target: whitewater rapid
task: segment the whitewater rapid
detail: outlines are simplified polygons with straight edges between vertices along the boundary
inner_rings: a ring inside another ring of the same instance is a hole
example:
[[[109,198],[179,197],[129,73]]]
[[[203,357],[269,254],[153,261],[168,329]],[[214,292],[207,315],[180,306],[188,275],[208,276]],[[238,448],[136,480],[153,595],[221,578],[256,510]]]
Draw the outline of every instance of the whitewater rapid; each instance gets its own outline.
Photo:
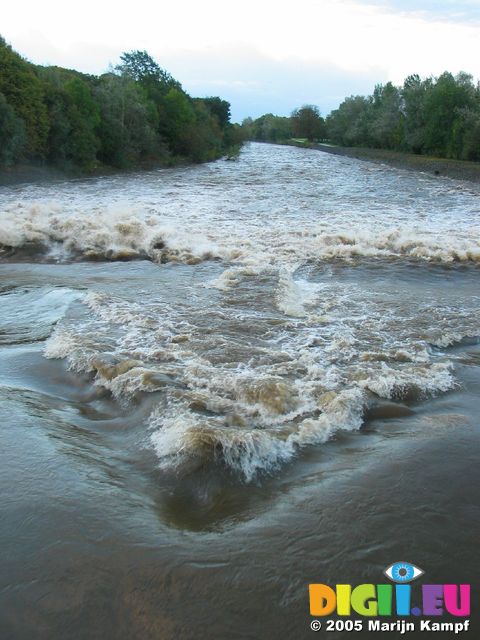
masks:
[[[152,449],[162,470],[189,473],[202,464],[222,465],[246,481],[276,471],[306,448],[324,443],[341,431],[360,430],[371,407],[395,402],[402,411],[410,404],[456,388],[454,345],[477,339],[479,298],[476,281],[480,259],[480,208],[476,187],[306,150],[253,144],[244,149],[237,163],[221,161],[204,166],[74,182],[4,189],[0,215],[0,259],[7,264],[28,263],[32,279],[2,292],[1,336],[9,344],[20,344],[30,331],[32,339],[43,341],[42,352],[45,359],[56,359],[112,397],[124,411],[136,403],[149,403],[148,416],[139,428],[135,446]],[[62,282],[49,281],[57,268],[66,276]]]

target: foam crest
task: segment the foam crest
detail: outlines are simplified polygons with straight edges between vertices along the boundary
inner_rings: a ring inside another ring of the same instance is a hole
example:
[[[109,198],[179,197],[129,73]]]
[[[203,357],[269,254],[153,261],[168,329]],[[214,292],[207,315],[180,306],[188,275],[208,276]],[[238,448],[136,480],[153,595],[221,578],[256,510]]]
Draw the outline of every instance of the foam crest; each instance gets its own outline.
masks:
[[[229,218],[207,215],[203,219],[189,211],[176,211],[174,217],[167,204],[164,211],[144,205],[88,206],[81,201],[68,207],[58,202],[11,203],[1,212],[2,224],[0,228],[0,258],[11,259],[28,256],[47,261],[90,260],[122,260],[145,259],[158,263],[179,262],[193,265],[205,260],[218,259],[257,269],[274,265],[282,269],[282,285],[285,290],[283,305],[295,315],[302,312],[296,301],[300,297],[285,273],[292,273],[297,265],[309,261],[348,261],[365,259],[418,261],[448,264],[480,262],[480,228],[464,221],[453,230],[442,220],[434,227],[422,221],[414,225],[392,225],[388,216],[352,217],[349,227],[345,227],[344,213],[317,221],[310,216],[300,217],[295,226],[280,217],[273,220],[268,228],[256,218],[247,218],[234,228]],[[229,267],[212,285],[225,291],[236,283],[236,271]],[[297,281],[300,290],[304,285]]]
[[[190,469],[192,459],[199,464],[214,460],[220,461],[232,470],[241,474],[246,482],[251,482],[259,472],[271,472],[297,455],[303,446],[326,442],[335,431],[342,429],[352,430],[360,428],[362,422],[363,394],[358,390],[347,390],[337,394],[332,392],[322,408],[324,412],[317,419],[307,419],[270,430],[260,428],[226,425],[222,420],[196,414],[177,404],[172,404],[155,412],[150,419],[151,434],[150,441],[160,461],[160,466],[165,469],[177,469],[185,466]]]
[[[452,371],[452,365],[448,363],[440,363],[422,367],[416,366],[406,370],[396,370],[383,363],[381,369],[372,376],[367,376],[360,384],[363,388],[368,389],[382,398],[401,400],[415,400],[441,392],[445,392],[453,388],[456,383]]]
[[[30,255],[42,256],[47,260],[59,261],[80,258],[88,260],[117,260],[148,259],[158,263],[173,261],[195,264],[201,260],[210,259],[218,255],[218,248],[206,238],[198,234],[194,237],[174,223],[157,215],[152,215],[138,207],[115,207],[69,210],[56,203],[34,203],[36,204],[10,206],[2,215],[2,226],[0,230],[0,249],[5,257],[26,252]]]
[[[307,315],[306,306],[313,304],[319,291],[322,287],[322,284],[310,282],[304,279],[294,280],[291,272],[281,268],[279,275],[279,281],[276,296],[276,303],[278,308],[284,313],[289,316],[301,318]]]

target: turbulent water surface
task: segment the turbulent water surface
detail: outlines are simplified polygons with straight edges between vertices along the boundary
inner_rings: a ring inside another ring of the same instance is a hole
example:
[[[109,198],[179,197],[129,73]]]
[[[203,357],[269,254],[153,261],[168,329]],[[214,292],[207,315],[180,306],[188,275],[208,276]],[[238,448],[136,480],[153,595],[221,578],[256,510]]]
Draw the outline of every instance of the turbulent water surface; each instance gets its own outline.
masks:
[[[473,580],[471,555],[476,547],[478,458],[480,203],[478,187],[307,150],[253,144],[243,150],[239,161],[79,181],[0,189],[0,363],[2,520],[0,542],[5,555],[0,587],[1,637],[90,638],[231,638],[309,637],[307,582],[381,581],[384,566],[400,558],[412,561],[438,581]]]

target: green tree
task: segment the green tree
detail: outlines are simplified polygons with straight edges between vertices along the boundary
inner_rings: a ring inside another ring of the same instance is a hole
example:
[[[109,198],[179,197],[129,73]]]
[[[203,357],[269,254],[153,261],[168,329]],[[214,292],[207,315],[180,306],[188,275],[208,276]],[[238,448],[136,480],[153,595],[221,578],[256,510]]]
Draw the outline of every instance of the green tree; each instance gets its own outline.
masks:
[[[325,125],[324,120],[321,116],[318,107],[311,105],[303,105],[302,107],[293,111],[291,115],[292,128],[295,136],[301,138],[306,138],[311,141],[323,139],[325,136]]]
[[[245,122],[242,126],[246,127],[246,136],[258,141],[271,142],[283,142],[291,138],[293,134],[291,118],[278,116],[269,113],[262,116],[251,122]]]
[[[43,100],[44,96],[42,85],[36,74],[33,67],[7,45],[4,39],[0,37],[0,91],[17,116],[23,120],[27,135],[25,153],[33,159],[41,159],[45,157],[49,125],[47,110]]]
[[[231,116],[230,111],[230,102],[223,100],[219,97],[208,97],[203,99],[203,102],[206,106],[212,115],[213,115],[217,118],[219,125],[222,129],[226,128],[229,125]]]
[[[372,98],[360,96],[350,96],[344,100],[338,108],[330,113],[326,121],[327,137],[336,144],[347,146],[371,146],[370,123]]]
[[[403,136],[404,146],[406,150],[419,154],[423,152],[425,145],[425,133],[427,115],[426,106],[426,97],[430,89],[432,83],[432,79],[422,80],[417,73],[406,78],[401,92],[403,104],[403,110],[404,118],[403,122],[404,130]]]
[[[371,140],[374,146],[389,149],[397,149],[401,147],[403,138],[403,124],[402,101],[400,91],[390,82],[385,85],[377,85],[375,88],[370,108],[369,127]]]
[[[146,93],[139,84],[128,79],[111,74],[105,74],[100,79],[94,91],[94,96],[100,108],[101,119],[97,132],[100,142],[99,158],[104,163],[121,168],[131,167],[147,159],[166,159],[168,152],[158,132],[158,114],[155,104],[147,97]]]
[[[427,153],[448,157],[458,157],[459,150],[453,135],[454,127],[459,116],[459,110],[467,108],[473,108],[475,104],[475,89],[473,85],[471,76],[464,74],[458,74],[455,78],[451,73],[445,72],[432,84],[427,93],[425,104],[426,114],[425,137],[425,149]]]
[[[24,122],[16,116],[13,110],[7,102],[3,94],[0,93],[0,166],[10,166],[14,164],[22,158],[26,145],[26,134]]]
[[[5,166],[21,161],[45,161],[68,170],[91,171],[100,164],[123,168],[170,160],[172,156],[197,161],[210,160],[221,156],[231,146],[244,140],[241,128],[230,123],[230,104],[218,97],[192,99],[169,73],[163,69],[143,50],[123,54],[116,72],[105,74],[99,78],[59,67],[45,67],[32,65],[17,54],[0,37],[0,165]]]
[[[181,155],[188,156],[190,152],[190,142],[189,137],[192,132],[195,121],[195,112],[191,101],[184,92],[175,88],[171,88],[167,94],[159,107],[160,127],[160,131],[167,141],[174,155]]]
[[[144,85],[152,90],[155,88],[160,89],[164,93],[168,92],[171,88],[180,89],[180,83],[173,78],[170,73],[161,68],[149,54],[145,51],[136,50],[131,52],[125,52],[120,56],[122,63],[115,68],[120,74]]]
[[[67,147],[67,158],[84,170],[90,170],[95,167],[97,152],[100,146],[99,140],[96,134],[96,129],[100,122],[100,110],[92,95],[91,90],[87,83],[79,78],[71,78],[65,85],[65,91],[69,99],[68,114],[71,125]]]

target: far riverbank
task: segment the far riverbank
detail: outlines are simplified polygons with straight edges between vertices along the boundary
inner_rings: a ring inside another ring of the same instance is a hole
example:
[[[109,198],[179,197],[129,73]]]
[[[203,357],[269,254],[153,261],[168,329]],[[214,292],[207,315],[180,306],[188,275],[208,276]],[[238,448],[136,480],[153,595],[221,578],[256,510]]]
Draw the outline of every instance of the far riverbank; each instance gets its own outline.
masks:
[[[475,182],[480,182],[480,163],[411,154],[387,150],[355,147],[343,147],[311,143],[308,147],[328,153],[385,164],[398,168],[419,171],[434,175]],[[306,145],[293,145],[297,147]]]

